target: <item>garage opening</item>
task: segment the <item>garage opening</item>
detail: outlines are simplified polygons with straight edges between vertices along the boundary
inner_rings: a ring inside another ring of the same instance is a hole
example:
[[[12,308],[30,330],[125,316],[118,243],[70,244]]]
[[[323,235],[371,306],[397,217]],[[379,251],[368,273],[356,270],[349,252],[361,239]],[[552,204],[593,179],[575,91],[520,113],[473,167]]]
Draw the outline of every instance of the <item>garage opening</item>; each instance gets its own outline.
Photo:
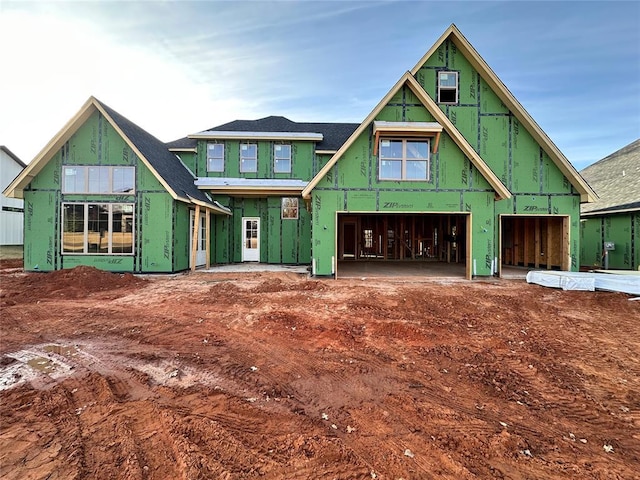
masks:
[[[354,271],[366,263],[372,264],[368,270],[388,275],[391,269],[399,275],[403,274],[403,264],[405,273],[418,272],[425,274],[447,271],[442,268],[450,265],[449,272],[457,272],[454,276],[466,277],[470,243],[468,236],[470,216],[465,214],[420,214],[340,213],[338,217],[337,245],[338,253],[338,269],[344,272]]]
[[[501,246],[501,275],[506,271],[514,268],[531,269],[570,270],[569,251],[569,217],[560,215],[546,216],[501,215],[501,232],[500,236]]]

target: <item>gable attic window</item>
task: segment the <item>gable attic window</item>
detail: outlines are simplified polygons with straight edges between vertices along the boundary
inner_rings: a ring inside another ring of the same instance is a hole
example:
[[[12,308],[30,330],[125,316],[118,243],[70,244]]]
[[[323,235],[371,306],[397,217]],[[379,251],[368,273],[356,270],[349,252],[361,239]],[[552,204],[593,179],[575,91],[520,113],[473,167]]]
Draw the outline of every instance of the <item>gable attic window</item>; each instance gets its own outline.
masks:
[[[458,104],[458,72],[444,71],[440,71],[438,74],[438,103],[447,104]]]
[[[224,172],[224,144],[220,143],[207,143],[207,172]]]
[[[257,144],[240,144],[240,173],[248,173],[257,172]]]

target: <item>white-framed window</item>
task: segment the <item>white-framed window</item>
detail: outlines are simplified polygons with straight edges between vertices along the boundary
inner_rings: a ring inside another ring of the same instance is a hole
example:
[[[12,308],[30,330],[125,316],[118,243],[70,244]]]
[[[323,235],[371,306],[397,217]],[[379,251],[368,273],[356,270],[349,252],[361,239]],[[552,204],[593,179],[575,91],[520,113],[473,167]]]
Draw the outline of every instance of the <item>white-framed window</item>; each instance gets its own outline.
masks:
[[[281,216],[282,219],[298,219],[299,211],[299,199],[295,197],[282,197]]]
[[[446,71],[440,71],[438,74],[438,103],[449,104],[458,104],[458,72]]]
[[[429,174],[430,170],[429,165],[429,140],[425,139],[389,139],[381,138],[379,148],[379,180],[429,180]]]
[[[212,172],[224,172],[224,144],[220,143],[207,143],[207,171]]]
[[[63,166],[63,178],[62,193],[67,194],[133,194],[135,191],[135,167],[103,166]]]
[[[257,172],[257,144],[240,144],[240,172],[245,173]]]
[[[61,254],[120,255],[133,255],[134,209],[134,204],[126,203],[90,203],[62,203],[62,231]]]
[[[291,145],[274,145],[274,173],[291,173]]]

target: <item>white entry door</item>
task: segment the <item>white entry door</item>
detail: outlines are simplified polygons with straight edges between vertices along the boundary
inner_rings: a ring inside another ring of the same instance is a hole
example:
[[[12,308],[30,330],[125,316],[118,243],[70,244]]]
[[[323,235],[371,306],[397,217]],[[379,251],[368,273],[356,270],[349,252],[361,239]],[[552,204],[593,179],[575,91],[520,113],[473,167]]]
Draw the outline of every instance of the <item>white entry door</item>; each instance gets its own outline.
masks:
[[[200,216],[198,234],[198,240],[196,250],[196,266],[201,266],[206,264],[206,216],[203,212]],[[195,212],[191,210],[190,221],[190,232],[189,251],[190,253],[193,243],[193,229],[195,216]],[[192,261],[191,252],[189,255],[190,268]]]
[[[260,218],[246,217],[242,217],[242,262],[260,262]]]

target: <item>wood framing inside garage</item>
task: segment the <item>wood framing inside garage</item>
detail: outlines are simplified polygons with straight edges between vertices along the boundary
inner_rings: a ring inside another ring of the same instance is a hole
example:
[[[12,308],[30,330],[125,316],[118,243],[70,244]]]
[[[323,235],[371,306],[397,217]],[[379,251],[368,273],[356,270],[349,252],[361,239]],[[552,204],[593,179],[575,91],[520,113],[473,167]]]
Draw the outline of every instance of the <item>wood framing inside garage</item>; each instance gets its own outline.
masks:
[[[500,266],[517,266],[529,268],[541,268],[559,270],[570,270],[570,217],[566,215],[500,215]]]
[[[337,228],[336,249],[338,262],[387,261],[414,261],[465,264],[465,277],[471,279],[471,226],[471,214],[465,213],[393,213],[367,212],[337,212]]]

